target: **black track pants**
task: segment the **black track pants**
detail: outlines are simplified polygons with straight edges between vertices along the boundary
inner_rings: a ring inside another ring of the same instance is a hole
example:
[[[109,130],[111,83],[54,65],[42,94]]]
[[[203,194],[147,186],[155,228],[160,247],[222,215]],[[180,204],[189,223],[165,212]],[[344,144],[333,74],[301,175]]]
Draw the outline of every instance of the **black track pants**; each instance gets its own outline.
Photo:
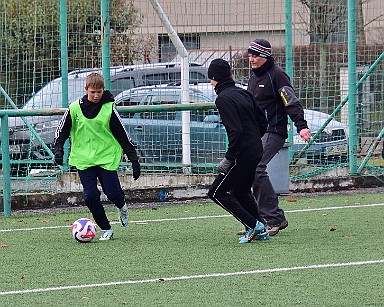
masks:
[[[231,214],[243,224],[247,228],[254,228],[258,219],[260,222],[260,217],[258,214],[258,209],[251,189],[255,174],[256,167],[260,159],[255,158],[249,159],[244,159],[238,158],[235,164],[225,175],[219,174],[215,179],[208,192],[208,196],[215,202]]]

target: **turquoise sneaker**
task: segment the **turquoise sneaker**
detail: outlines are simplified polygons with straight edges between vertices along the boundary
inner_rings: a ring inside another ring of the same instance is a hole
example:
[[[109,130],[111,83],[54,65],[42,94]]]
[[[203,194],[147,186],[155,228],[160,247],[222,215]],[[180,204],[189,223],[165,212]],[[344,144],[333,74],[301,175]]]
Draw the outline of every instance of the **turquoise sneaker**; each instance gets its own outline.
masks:
[[[248,229],[245,234],[245,235],[239,238],[239,243],[243,244],[244,243],[249,243],[253,241],[254,240],[262,240],[266,239],[267,241],[269,238],[269,237],[268,233],[265,232],[265,228],[264,224],[258,221],[257,221],[254,229]]]

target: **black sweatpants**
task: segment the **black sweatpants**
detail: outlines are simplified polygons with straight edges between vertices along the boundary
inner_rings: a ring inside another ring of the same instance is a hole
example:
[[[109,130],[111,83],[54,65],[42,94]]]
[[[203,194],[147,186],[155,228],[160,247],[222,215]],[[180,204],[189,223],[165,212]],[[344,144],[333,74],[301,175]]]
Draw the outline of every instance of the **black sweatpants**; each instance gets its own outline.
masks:
[[[98,166],[94,166],[83,170],[77,170],[83,187],[83,193],[85,205],[89,208],[97,225],[103,230],[111,229],[111,227],[100,199],[101,194],[97,186],[97,180],[98,178],[103,191],[109,200],[119,208],[123,207],[125,203],[125,196],[120,184],[117,171],[106,170]]]
[[[215,202],[231,214],[247,228],[255,228],[257,220],[260,221],[257,205],[251,190],[252,184],[254,180],[256,166],[259,162],[261,157],[257,158],[253,158],[244,159],[238,158],[233,166],[226,175],[218,174],[208,192],[208,196]]]

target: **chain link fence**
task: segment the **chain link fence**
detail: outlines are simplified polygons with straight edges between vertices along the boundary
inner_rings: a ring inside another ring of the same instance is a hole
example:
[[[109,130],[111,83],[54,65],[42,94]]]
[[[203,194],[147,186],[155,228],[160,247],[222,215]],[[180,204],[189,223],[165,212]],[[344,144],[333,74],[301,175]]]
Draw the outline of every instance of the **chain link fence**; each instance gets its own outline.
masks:
[[[291,181],[313,177],[332,179],[348,174],[383,175],[384,83],[383,47],[384,43],[384,3],[379,0],[336,1],[326,0],[293,0],[253,1],[229,0],[224,3],[211,0],[137,0],[133,1],[115,0],[62,0],[58,1],[42,0],[27,1],[9,0],[0,2],[0,110],[27,110],[61,108],[84,95],[84,77],[92,71],[101,71],[106,79],[107,88],[115,95],[119,107],[137,105],[143,107],[120,112],[128,130],[138,147],[144,168],[144,178],[139,185],[149,187],[154,184],[153,177],[165,178],[164,185],[190,185],[205,181],[206,175],[213,174],[226,146],[225,134],[214,107],[190,110],[190,164],[183,163],[182,124],[181,111],[171,111],[161,104],[179,104],[182,96],[183,56],[174,41],[176,35],[188,53],[189,103],[213,104],[215,95],[208,83],[207,68],[211,60],[219,57],[228,60],[233,68],[233,74],[239,86],[246,87],[250,72],[247,54],[248,44],[256,38],[264,38],[270,41],[275,62],[286,70],[306,112],[307,119],[314,137],[309,147],[302,143],[294,128],[287,139],[289,154],[289,174]],[[10,156],[10,188],[13,194],[28,193],[38,190],[47,193],[71,191],[72,186],[57,184],[70,169],[59,168],[52,159],[51,146],[61,112],[57,112],[49,117],[39,114],[7,117],[1,112],[1,119],[7,118],[9,124],[1,123],[9,132],[9,148],[2,150],[2,183],[4,178],[4,153]],[[121,173],[130,172],[129,165],[122,160]],[[176,179],[187,173],[193,180]],[[138,123],[138,119],[145,130],[137,132]],[[2,141],[7,132],[2,131]]]

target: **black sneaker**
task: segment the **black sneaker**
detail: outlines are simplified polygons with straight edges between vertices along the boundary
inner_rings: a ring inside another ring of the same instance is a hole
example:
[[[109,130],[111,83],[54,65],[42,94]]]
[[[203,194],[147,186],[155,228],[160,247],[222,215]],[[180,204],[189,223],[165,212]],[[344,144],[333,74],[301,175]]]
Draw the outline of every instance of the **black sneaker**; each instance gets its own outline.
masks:
[[[270,236],[274,236],[274,235],[278,234],[279,231],[284,229],[288,227],[288,222],[285,218],[281,223],[277,224],[267,224],[266,227],[266,232],[268,232]]]

